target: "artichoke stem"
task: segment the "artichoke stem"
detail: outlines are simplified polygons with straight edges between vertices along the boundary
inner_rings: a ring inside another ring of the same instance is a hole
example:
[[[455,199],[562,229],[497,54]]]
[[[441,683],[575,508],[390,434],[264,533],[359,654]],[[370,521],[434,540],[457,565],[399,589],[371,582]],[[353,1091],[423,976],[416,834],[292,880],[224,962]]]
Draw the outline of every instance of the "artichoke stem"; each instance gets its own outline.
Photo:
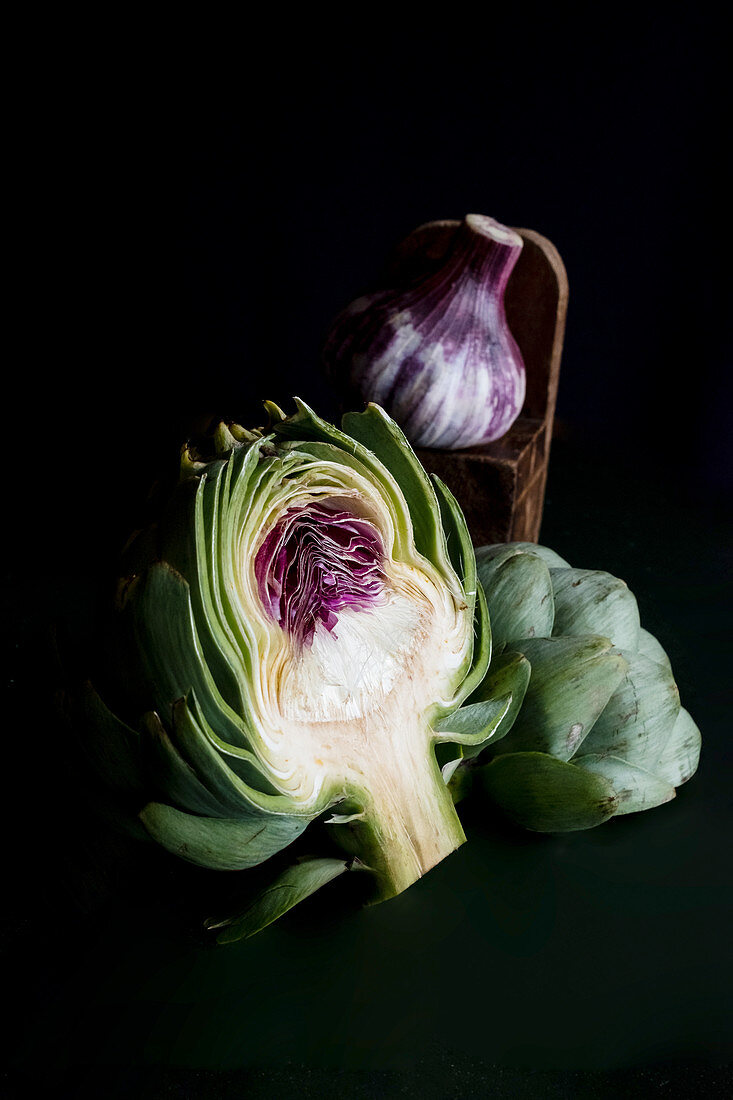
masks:
[[[373,900],[380,901],[399,894],[463,843],[466,838],[449,791],[436,760],[432,746],[428,744],[420,754],[398,761],[384,774],[377,774],[367,788],[363,816],[347,825],[336,827],[340,842],[373,872],[376,882],[376,895]]]

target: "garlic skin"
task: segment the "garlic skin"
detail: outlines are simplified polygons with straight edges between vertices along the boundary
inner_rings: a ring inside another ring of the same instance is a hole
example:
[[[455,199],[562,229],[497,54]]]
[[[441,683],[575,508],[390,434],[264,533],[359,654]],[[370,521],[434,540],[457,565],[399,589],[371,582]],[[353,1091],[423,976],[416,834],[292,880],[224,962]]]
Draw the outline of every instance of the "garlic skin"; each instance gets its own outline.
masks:
[[[524,243],[519,235],[488,216],[469,214],[460,226],[449,252],[438,271],[407,286],[383,290],[356,299],[337,318],[328,334],[323,355],[330,376],[360,400],[377,402],[396,420],[414,446],[447,449],[459,449],[484,444],[503,436],[519,414],[525,398],[525,370],[521,353],[507,325],[504,304],[505,287]]]

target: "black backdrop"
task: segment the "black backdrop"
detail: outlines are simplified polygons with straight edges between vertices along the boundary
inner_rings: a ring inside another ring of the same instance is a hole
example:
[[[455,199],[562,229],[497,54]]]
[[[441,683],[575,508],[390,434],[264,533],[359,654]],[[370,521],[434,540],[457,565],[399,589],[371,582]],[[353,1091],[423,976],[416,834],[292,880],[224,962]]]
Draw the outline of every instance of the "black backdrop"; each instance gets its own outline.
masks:
[[[719,739],[709,750],[717,769],[729,768],[721,690],[731,646],[720,616],[728,605],[731,406],[725,207],[726,86],[718,26],[701,12],[677,19],[599,9],[592,18],[486,12],[478,22],[446,11],[439,27],[362,9],[361,25],[274,12],[258,27],[151,26],[147,21],[47,26],[42,47],[29,49],[17,100],[19,280],[31,306],[10,364],[15,387],[8,406],[10,503],[15,522],[6,569],[11,653],[28,649],[46,620],[79,605],[79,586],[105,573],[157,471],[172,467],[182,438],[209,414],[258,424],[263,397],[287,407],[294,393],[329,415],[336,407],[319,370],[320,345],[331,317],[374,278],[392,245],[422,221],[476,212],[540,231],[556,244],[569,271],[570,303],[558,406],[563,431],[553,450],[544,537],[571,555],[577,540],[598,556],[592,562],[650,587],[646,608],[692,685],[699,634],[712,639],[716,664],[700,665]],[[696,1026],[694,1042],[634,1047],[633,1059],[611,1045],[594,1061],[571,1052],[537,1063],[574,1070],[690,1057],[712,1074],[729,1048],[722,1034],[725,996],[711,966],[694,994],[712,1006],[710,1028]],[[25,915],[10,918],[10,951],[41,937],[46,967],[53,954],[45,924],[50,897],[43,874],[62,880],[54,854],[49,860],[20,861]],[[501,1077],[501,1056],[489,1045],[483,1055],[495,1068],[469,1068],[460,1088],[445,1064],[445,1095],[481,1095],[490,1079],[498,1094],[538,1096],[582,1085]],[[49,978],[24,970],[28,1019],[58,1020],[48,1005],[79,1004],[64,971]],[[93,904],[70,902],[62,887],[55,918],[81,958]],[[195,1077],[195,1058],[180,1095],[225,1095],[231,1079]],[[716,882],[726,842],[717,834],[700,858]],[[708,775],[707,793],[725,824],[726,783]],[[723,935],[725,909],[708,900],[702,907],[714,935]],[[37,782],[56,813],[64,804],[48,772]],[[532,1071],[534,1046],[513,1045],[513,1065]],[[681,1064],[671,1078],[687,1096],[698,1078]],[[43,1056],[25,1036],[23,1071]],[[679,612],[676,568],[683,571],[686,602]],[[364,1066],[380,1069],[378,1037]],[[99,1067],[89,1094],[111,1081]],[[286,1096],[294,1081],[281,1078],[271,1088]],[[140,1038],[129,1065],[145,1063]],[[687,814],[705,816],[702,797]]]
[[[33,308],[18,361],[20,434],[27,444],[28,419],[53,433],[64,456],[84,451],[83,436],[102,432],[109,445],[86,479],[87,492],[98,501],[113,491],[125,505],[138,498],[150,470],[205,413],[258,423],[264,396],[286,405],[294,392],[329,413],[332,401],[319,375],[320,346],[330,319],[376,274],[393,244],[422,221],[477,212],[541,231],[557,245],[568,269],[571,297],[558,415],[596,444],[633,461],[655,456],[672,475],[717,490],[730,485],[730,370],[725,287],[726,93],[719,27],[699,16],[669,20],[641,10],[627,18],[608,10],[587,25],[576,16],[493,13],[436,27],[367,14],[358,28],[273,16],[267,27],[215,35],[129,25],[106,31],[94,51],[55,52],[37,59],[26,87],[35,111],[21,130],[22,261],[31,281]],[[86,509],[73,506],[75,531],[83,529]],[[96,530],[107,509],[93,509]]]

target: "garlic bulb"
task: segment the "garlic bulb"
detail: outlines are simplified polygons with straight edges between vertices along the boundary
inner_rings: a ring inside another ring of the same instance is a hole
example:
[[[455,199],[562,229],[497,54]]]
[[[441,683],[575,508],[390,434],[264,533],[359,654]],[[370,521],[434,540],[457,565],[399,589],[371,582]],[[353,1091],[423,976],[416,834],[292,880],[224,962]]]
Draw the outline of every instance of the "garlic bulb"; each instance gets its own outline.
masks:
[[[503,436],[521,411],[525,394],[525,372],[521,353],[507,325],[503,294],[524,242],[518,234],[487,216],[470,214],[459,227],[453,243],[439,270],[407,286],[379,291],[356,299],[334,322],[324,347],[324,360],[331,376],[358,398],[380,404],[397,421],[414,446],[457,449],[490,442]]]

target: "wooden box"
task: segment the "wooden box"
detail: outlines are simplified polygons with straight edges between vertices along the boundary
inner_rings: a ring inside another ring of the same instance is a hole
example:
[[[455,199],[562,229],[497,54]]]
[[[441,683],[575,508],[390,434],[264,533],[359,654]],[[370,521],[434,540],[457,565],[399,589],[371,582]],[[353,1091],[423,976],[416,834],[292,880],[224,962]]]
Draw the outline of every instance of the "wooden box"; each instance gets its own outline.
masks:
[[[416,452],[427,470],[438,475],[451,489],[463,509],[475,545],[509,541],[537,541],[541,523],[558,384],[568,296],[568,284],[564,265],[556,248],[547,238],[532,230],[516,229],[525,242],[506,289],[505,301],[508,323],[523,355],[526,371],[526,397],[522,412],[505,436],[490,444],[458,451],[421,448]],[[389,274],[396,279],[408,279],[437,267],[449,248],[459,221],[440,221],[421,226],[398,246],[389,264]]]

